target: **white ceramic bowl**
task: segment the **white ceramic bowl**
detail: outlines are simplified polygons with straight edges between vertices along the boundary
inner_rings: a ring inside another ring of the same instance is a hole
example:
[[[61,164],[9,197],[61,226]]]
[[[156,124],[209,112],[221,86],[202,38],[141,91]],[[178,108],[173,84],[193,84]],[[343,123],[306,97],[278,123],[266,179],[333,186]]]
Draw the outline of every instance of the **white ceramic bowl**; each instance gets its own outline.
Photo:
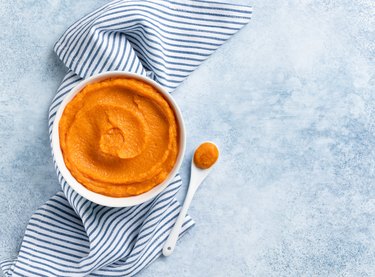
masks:
[[[55,160],[62,175],[68,184],[79,194],[85,198],[93,202],[104,206],[117,207],[125,207],[137,205],[145,202],[155,197],[166,188],[169,183],[177,173],[181,165],[185,151],[186,145],[186,139],[184,123],[180,109],[174,100],[166,90],[154,81],[146,77],[137,74],[111,71],[93,76],[81,82],[68,93],[58,109],[54,122],[52,134],[52,148]],[[66,106],[86,85],[114,77],[119,77],[132,78],[140,80],[151,85],[157,89],[171,105],[175,112],[179,129],[180,147],[178,156],[175,164],[165,181],[145,193],[135,196],[118,198],[102,195],[89,190],[77,181],[71,174],[65,164],[60,146],[59,135],[59,121]]]

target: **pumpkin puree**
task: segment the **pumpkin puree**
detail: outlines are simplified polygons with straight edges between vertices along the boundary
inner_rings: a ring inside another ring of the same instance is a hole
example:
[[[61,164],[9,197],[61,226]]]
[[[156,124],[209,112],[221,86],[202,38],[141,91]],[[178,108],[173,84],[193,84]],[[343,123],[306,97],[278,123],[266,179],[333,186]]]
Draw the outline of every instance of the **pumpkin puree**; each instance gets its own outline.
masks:
[[[205,142],[200,145],[196,150],[194,154],[194,163],[198,168],[205,169],[210,168],[217,160],[219,156],[219,151],[215,144],[209,142]]]
[[[60,144],[66,166],[77,181],[92,191],[113,197],[124,197],[138,195],[151,189],[165,180],[176,162],[179,146],[178,126],[174,111],[165,98],[153,87],[139,80],[123,78],[115,78],[88,85],[71,100],[65,108],[59,124],[59,130]]]

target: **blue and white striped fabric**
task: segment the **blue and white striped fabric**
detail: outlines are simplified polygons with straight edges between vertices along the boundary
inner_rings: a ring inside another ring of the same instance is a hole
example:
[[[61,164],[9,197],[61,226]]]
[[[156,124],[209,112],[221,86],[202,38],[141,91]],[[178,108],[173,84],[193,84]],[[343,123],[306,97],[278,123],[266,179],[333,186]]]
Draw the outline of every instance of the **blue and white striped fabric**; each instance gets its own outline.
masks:
[[[69,69],[50,107],[49,128],[51,133],[56,112],[65,95],[81,80],[94,74],[110,70],[127,71],[146,75],[159,83],[171,92],[200,64],[232,35],[240,29],[249,21],[251,14],[251,7],[205,1],[176,0],[172,1],[144,1],[123,0],[113,1],[89,14],[71,26],[56,44],[54,50]],[[177,175],[165,191],[154,199],[141,205],[129,208],[111,208],[98,205],[84,199],[69,187],[56,167],[58,178],[63,190],[55,195],[32,216],[26,230],[17,259],[2,261],[1,266],[6,276],[132,276],[160,256],[162,247],[179,212],[180,206],[174,197],[181,185],[181,178]],[[181,236],[195,224],[190,217],[186,217]]]

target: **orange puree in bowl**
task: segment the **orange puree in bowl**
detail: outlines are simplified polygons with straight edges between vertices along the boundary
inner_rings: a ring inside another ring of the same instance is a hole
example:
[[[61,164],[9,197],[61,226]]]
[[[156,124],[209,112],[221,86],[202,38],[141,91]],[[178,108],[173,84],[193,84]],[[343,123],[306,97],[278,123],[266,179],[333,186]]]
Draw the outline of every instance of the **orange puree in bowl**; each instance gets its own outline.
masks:
[[[73,98],[67,105],[60,120],[59,127],[60,144],[66,166],[77,181],[90,190],[101,194],[116,197],[124,197],[141,194],[151,189],[165,180],[176,162],[179,147],[178,142],[178,126],[174,111],[165,98],[153,87],[139,80],[133,79],[115,78],[88,85]]]
[[[206,169],[211,167],[217,160],[219,156],[219,153],[218,149],[215,144],[208,142],[204,143],[202,143],[197,149],[194,154],[194,164],[198,167],[202,169]]]

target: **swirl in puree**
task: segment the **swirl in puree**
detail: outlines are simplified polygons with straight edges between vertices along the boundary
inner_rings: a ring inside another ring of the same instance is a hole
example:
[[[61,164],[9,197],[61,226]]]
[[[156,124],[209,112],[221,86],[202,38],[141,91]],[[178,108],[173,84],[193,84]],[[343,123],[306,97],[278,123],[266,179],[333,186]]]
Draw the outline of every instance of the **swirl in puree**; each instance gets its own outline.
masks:
[[[114,78],[87,85],[66,106],[59,123],[59,132],[60,144],[66,166],[77,181],[90,190],[101,194],[113,197],[124,197],[138,195],[151,189],[165,180],[174,166],[177,159],[179,146],[179,132],[176,117],[172,108],[165,98],[153,87],[139,80],[124,78]]]

